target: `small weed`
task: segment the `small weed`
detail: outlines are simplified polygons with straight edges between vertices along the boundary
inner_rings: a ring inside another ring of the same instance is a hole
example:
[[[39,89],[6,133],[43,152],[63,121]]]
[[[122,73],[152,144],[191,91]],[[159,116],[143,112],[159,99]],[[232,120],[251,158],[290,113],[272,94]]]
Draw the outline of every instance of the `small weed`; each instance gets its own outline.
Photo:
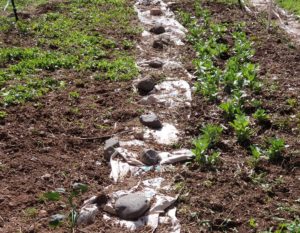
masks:
[[[252,216],[249,221],[249,226],[254,229],[258,226],[257,225],[256,221]]]
[[[261,158],[262,154],[262,153],[261,149],[256,146],[251,145],[250,148],[251,152],[251,156],[250,163],[253,168],[255,168],[258,164]]]
[[[37,216],[38,212],[38,211],[37,209],[33,207],[30,207],[24,210],[24,212],[25,216],[31,218],[35,218]]]
[[[272,161],[277,161],[281,158],[282,154],[283,151],[285,147],[285,143],[283,139],[272,138],[268,140],[269,146],[267,150],[267,154],[271,162]]]
[[[80,94],[76,91],[71,91],[70,93],[69,91],[69,96],[71,99],[78,100],[80,98]]]
[[[0,120],[4,120],[7,116],[8,115],[7,112],[3,111],[0,111]]]
[[[290,99],[286,99],[288,100],[286,101],[289,107],[294,108],[297,106],[297,99],[291,98]]]
[[[247,117],[243,114],[240,114],[235,116],[235,120],[232,122],[230,122],[230,124],[233,128],[235,132],[239,142],[242,143],[243,143],[249,140],[251,133],[250,127],[249,126],[250,124],[249,117]]]

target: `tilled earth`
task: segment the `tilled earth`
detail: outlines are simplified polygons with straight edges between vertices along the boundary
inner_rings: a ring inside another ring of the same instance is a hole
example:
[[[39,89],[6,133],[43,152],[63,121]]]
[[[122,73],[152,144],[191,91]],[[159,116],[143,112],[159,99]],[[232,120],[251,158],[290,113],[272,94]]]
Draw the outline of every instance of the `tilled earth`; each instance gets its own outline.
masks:
[[[62,187],[68,191],[74,182],[88,183],[89,191],[75,200],[79,207],[84,200],[98,193],[111,183],[109,176],[110,168],[103,158],[103,141],[115,134],[126,134],[127,130],[126,126],[132,126],[138,122],[138,118],[142,109],[137,103],[140,97],[132,91],[132,81],[124,82],[99,81],[95,82],[87,79],[85,83],[75,86],[81,97],[77,100],[70,99],[67,93],[73,89],[69,87],[65,90],[50,93],[36,102],[8,108],[8,118],[0,125],[0,181],[1,185],[0,196],[0,232],[70,232],[67,225],[54,229],[49,228],[48,217],[54,214],[66,211],[67,193],[59,202],[40,202],[39,197],[42,193]],[[225,130],[220,147],[222,149],[221,164],[214,170],[202,169],[192,163],[179,173],[184,179],[182,183],[183,189],[177,203],[178,209],[177,214],[182,226],[182,232],[259,232],[272,227],[276,228],[281,221],[293,220],[300,215],[299,198],[300,132],[300,48],[295,46],[282,31],[274,29],[269,35],[259,17],[255,18],[240,10],[237,6],[206,2],[203,6],[211,11],[215,21],[231,23],[238,21],[246,21],[248,37],[253,40],[256,51],[254,61],[260,65],[260,76],[265,82],[265,91],[257,97],[263,101],[263,107],[272,115],[272,126],[265,129],[253,128],[256,134],[252,142],[262,142],[266,137],[276,135],[284,139],[289,146],[285,151],[284,158],[279,164],[271,164],[266,161],[261,162],[255,176],[251,176],[248,164],[249,155],[246,150],[237,144],[232,132]],[[186,129],[186,138],[179,146],[191,146],[191,139],[197,136],[204,122],[225,123],[218,109],[199,95],[194,95],[190,121],[179,120]],[[126,232],[103,221],[100,214],[92,226],[75,230],[79,232]],[[191,63],[194,54],[187,45],[182,57],[188,70],[193,71]],[[180,1],[174,6],[174,10],[194,11],[192,1]],[[287,99],[297,99],[298,103],[292,109],[287,103]],[[34,207],[39,211],[33,216],[28,216],[27,209]],[[258,227],[252,228],[248,221],[253,217]],[[66,81],[72,82],[74,74],[69,73]]]

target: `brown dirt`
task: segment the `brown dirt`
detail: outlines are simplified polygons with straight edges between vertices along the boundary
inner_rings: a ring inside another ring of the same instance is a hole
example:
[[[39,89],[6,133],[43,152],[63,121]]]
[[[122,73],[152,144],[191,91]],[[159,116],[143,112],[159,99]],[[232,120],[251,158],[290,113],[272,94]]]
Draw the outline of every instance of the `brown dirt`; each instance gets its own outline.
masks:
[[[66,90],[51,93],[35,102],[6,109],[9,115],[4,124],[0,125],[0,210],[0,232],[70,232],[68,225],[54,230],[49,228],[47,218],[53,214],[65,213],[68,208],[64,206],[68,197],[65,193],[63,200],[54,203],[50,202],[44,203],[37,200],[41,193],[63,187],[68,191],[75,181],[89,184],[89,191],[75,200],[79,207],[84,200],[98,193],[111,183],[109,176],[110,168],[103,158],[103,139],[87,139],[126,132],[126,126],[137,124],[138,113],[143,108],[137,104],[140,97],[132,93],[132,82],[92,81],[87,74],[70,73],[63,79],[70,84]],[[255,132],[260,132],[254,142],[262,142],[266,136],[277,135],[285,139],[289,146],[281,164],[261,163],[258,170],[261,177],[254,180],[249,177],[248,154],[244,147],[237,145],[233,135],[229,130],[225,132],[222,142],[219,146],[222,150],[222,164],[215,170],[203,170],[193,164],[179,172],[184,178],[184,191],[178,202],[178,217],[182,224],[182,232],[231,232],[235,229],[239,232],[254,232],[278,225],[276,218],[284,218],[290,220],[300,215],[299,205],[296,201],[299,197],[299,158],[300,138],[299,133],[300,113],[300,49],[292,46],[284,33],[276,30],[268,35],[262,25],[236,7],[213,3],[205,4],[217,21],[225,22],[246,21],[249,36],[255,40],[256,55],[254,59],[261,67],[260,74],[266,83],[266,91],[255,97],[263,100],[263,106],[272,116],[272,127],[264,130],[254,128]],[[198,135],[203,122],[226,123],[217,107],[209,103],[198,94],[194,98],[191,118],[188,122],[179,113],[174,115],[186,128],[186,138],[182,145],[190,146],[190,139]],[[126,232],[102,220],[100,214],[94,224],[85,228],[78,229],[77,232]],[[193,71],[191,63],[193,52],[187,46],[184,59],[188,70]],[[184,0],[177,4],[177,8],[192,11],[191,1]],[[298,105],[291,110],[286,103],[287,98],[298,98]],[[30,217],[25,215],[25,209],[35,207],[39,212],[36,216]],[[80,99],[76,101],[69,99],[68,93],[76,89],[80,94]],[[249,220],[253,216],[258,224],[258,230],[249,228]],[[276,82],[276,88],[267,88]],[[84,84],[78,81],[84,77]],[[43,216],[41,210],[47,211]],[[50,177],[43,176],[50,173]]]

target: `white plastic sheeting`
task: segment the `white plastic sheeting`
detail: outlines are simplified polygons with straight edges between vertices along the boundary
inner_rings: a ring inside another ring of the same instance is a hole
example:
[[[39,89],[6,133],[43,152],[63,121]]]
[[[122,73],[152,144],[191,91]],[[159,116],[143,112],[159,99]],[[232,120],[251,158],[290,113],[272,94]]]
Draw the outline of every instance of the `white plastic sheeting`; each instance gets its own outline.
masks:
[[[187,81],[183,80],[177,80],[175,81],[165,81],[155,86],[155,88],[151,93],[151,94],[141,99],[141,103],[144,104],[160,104],[170,108],[172,108],[187,105],[185,106],[190,106],[190,103],[192,99],[192,95],[190,86]]]
[[[155,166],[145,166],[142,162],[138,160],[138,155],[135,153],[123,148],[117,148],[118,154],[112,155],[110,162],[111,169],[110,178],[112,178],[114,182],[122,181],[126,177],[129,175],[133,176],[137,176],[141,174],[150,170],[162,171],[161,166],[163,166],[180,162],[185,161],[191,160],[194,156],[192,152],[188,149],[184,149],[176,150],[172,152],[159,152],[160,162]]]

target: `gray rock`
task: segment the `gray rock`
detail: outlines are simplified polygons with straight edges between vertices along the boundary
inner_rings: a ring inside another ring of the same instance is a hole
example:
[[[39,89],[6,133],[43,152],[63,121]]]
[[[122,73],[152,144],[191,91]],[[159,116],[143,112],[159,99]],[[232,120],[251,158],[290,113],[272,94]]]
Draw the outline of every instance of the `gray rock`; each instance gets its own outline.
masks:
[[[61,214],[54,214],[56,215],[52,215],[50,218],[50,219],[49,223],[52,225],[57,225],[61,222],[66,218],[66,216]]]
[[[163,128],[162,127],[162,125],[156,114],[152,113],[148,113],[150,114],[145,114],[140,116],[140,122],[144,125],[150,128],[157,129]]]
[[[59,193],[65,193],[66,192],[65,188],[56,188],[55,191]]]
[[[160,50],[162,50],[164,48],[164,44],[161,39],[157,39],[153,41],[153,46],[152,44],[153,48]]]
[[[150,29],[150,31],[151,33],[159,35],[160,34],[165,33],[165,28],[161,25],[157,24],[159,25],[156,25]]]
[[[152,68],[161,68],[163,66],[163,62],[155,60],[149,62],[149,66]]]
[[[119,147],[120,146],[119,139],[116,137],[112,137],[114,138],[111,138],[105,141],[104,150],[104,157],[106,160],[110,160],[111,155],[115,152],[115,148]]]
[[[162,15],[162,10],[160,8],[156,7],[154,9],[153,7],[150,11],[150,15],[154,16],[158,16]]]
[[[134,194],[129,194],[119,198],[116,202],[115,205],[116,212],[119,217],[126,220],[135,220],[142,216],[149,208],[150,207],[150,203],[144,195],[140,193],[132,193]]]
[[[140,156],[140,160],[145,164],[149,166],[155,165],[158,164],[159,160],[159,158],[158,154],[155,150],[149,149],[147,150],[145,150]]]
[[[152,91],[155,85],[155,82],[151,76],[146,76],[146,77],[142,79],[138,82],[137,87],[139,91],[139,92],[143,93],[147,93],[151,91],[151,89]]]

